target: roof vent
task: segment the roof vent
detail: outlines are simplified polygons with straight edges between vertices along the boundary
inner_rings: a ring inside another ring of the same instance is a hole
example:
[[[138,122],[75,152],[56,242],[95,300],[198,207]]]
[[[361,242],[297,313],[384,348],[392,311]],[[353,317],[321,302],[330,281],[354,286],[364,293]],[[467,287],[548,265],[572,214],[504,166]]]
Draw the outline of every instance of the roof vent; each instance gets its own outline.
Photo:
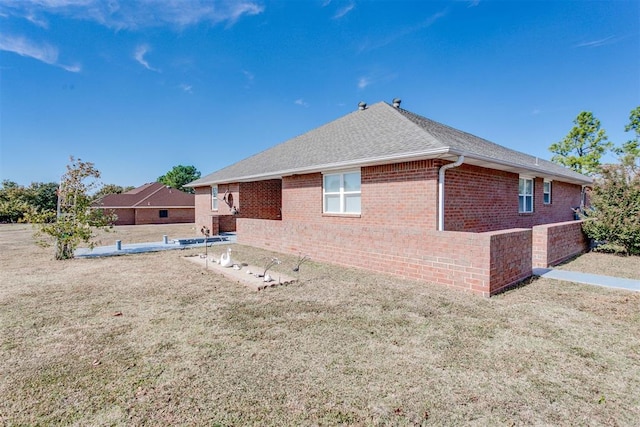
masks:
[[[367,108],[367,104],[364,102],[360,102],[358,105],[359,110],[365,110]]]
[[[393,101],[393,105],[395,108],[399,108],[401,103],[401,99],[399,98],[394,98]]]

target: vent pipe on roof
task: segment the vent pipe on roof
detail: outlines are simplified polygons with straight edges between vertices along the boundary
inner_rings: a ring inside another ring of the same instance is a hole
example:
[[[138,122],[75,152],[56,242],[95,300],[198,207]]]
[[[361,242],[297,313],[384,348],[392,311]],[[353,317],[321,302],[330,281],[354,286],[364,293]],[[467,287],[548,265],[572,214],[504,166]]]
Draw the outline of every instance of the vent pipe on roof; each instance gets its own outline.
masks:
[[[360,102],[358,105],[359,110],[365,110],[367,108],[367,104],[364,102]]]
[[[394,98],[393,101],[393,105],[395,108],[399,108],[401,103],[401,99],[399,98]]]

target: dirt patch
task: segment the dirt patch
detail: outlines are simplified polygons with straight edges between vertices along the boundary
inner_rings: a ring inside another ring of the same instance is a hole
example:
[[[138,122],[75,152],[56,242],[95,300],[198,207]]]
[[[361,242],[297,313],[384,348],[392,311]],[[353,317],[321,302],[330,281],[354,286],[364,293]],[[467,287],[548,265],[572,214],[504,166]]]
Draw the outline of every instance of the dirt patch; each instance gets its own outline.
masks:
[[[188,261],[196,264],[215,273],[220,274],[235,282],[240,283],[252,289],[257,291],[276,286],[288,285],[294,283],[297,279],[280,273],[269,273],[266,281],[263,272],[264,274],[264,267],[260,267],[243,263],[238,263],[231,267],[224,267],[214,260],[210,259],[203,255],[193,255],[182,258]]]

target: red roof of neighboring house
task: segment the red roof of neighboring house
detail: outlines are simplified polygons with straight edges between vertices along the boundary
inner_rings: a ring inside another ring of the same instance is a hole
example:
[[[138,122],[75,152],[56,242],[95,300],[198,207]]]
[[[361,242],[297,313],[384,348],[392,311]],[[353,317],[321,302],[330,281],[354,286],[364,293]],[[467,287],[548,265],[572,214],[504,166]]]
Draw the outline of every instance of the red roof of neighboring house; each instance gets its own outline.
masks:
[[[195,195],[183,192],[166,186],[160,183],[155,182],[146,184],[124,193],[118,194],[109,194],[94,202],[93,207],[112,208],[142,208],[149,207],[156,208],[160,207],[165,208],[195,208]]]

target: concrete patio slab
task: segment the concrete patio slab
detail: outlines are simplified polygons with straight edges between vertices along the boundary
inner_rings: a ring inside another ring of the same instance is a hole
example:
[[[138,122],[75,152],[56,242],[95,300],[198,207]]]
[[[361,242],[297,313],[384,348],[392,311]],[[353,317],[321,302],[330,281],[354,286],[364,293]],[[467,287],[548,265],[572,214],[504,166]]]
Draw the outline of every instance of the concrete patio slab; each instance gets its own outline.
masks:
[[[100,246],[94,247],[93,249],[87,248],[78,248],[74,253],[75,258],[85,258],[111,256],[171,250],[185,249],[205,246],[204,238],[186,238],[184,239],[175,239],[164,242],[154,242]],[[217,236],[209,237],[207,241],[207,246],[232,244],[237,242],[235,233],[225,233]]]

